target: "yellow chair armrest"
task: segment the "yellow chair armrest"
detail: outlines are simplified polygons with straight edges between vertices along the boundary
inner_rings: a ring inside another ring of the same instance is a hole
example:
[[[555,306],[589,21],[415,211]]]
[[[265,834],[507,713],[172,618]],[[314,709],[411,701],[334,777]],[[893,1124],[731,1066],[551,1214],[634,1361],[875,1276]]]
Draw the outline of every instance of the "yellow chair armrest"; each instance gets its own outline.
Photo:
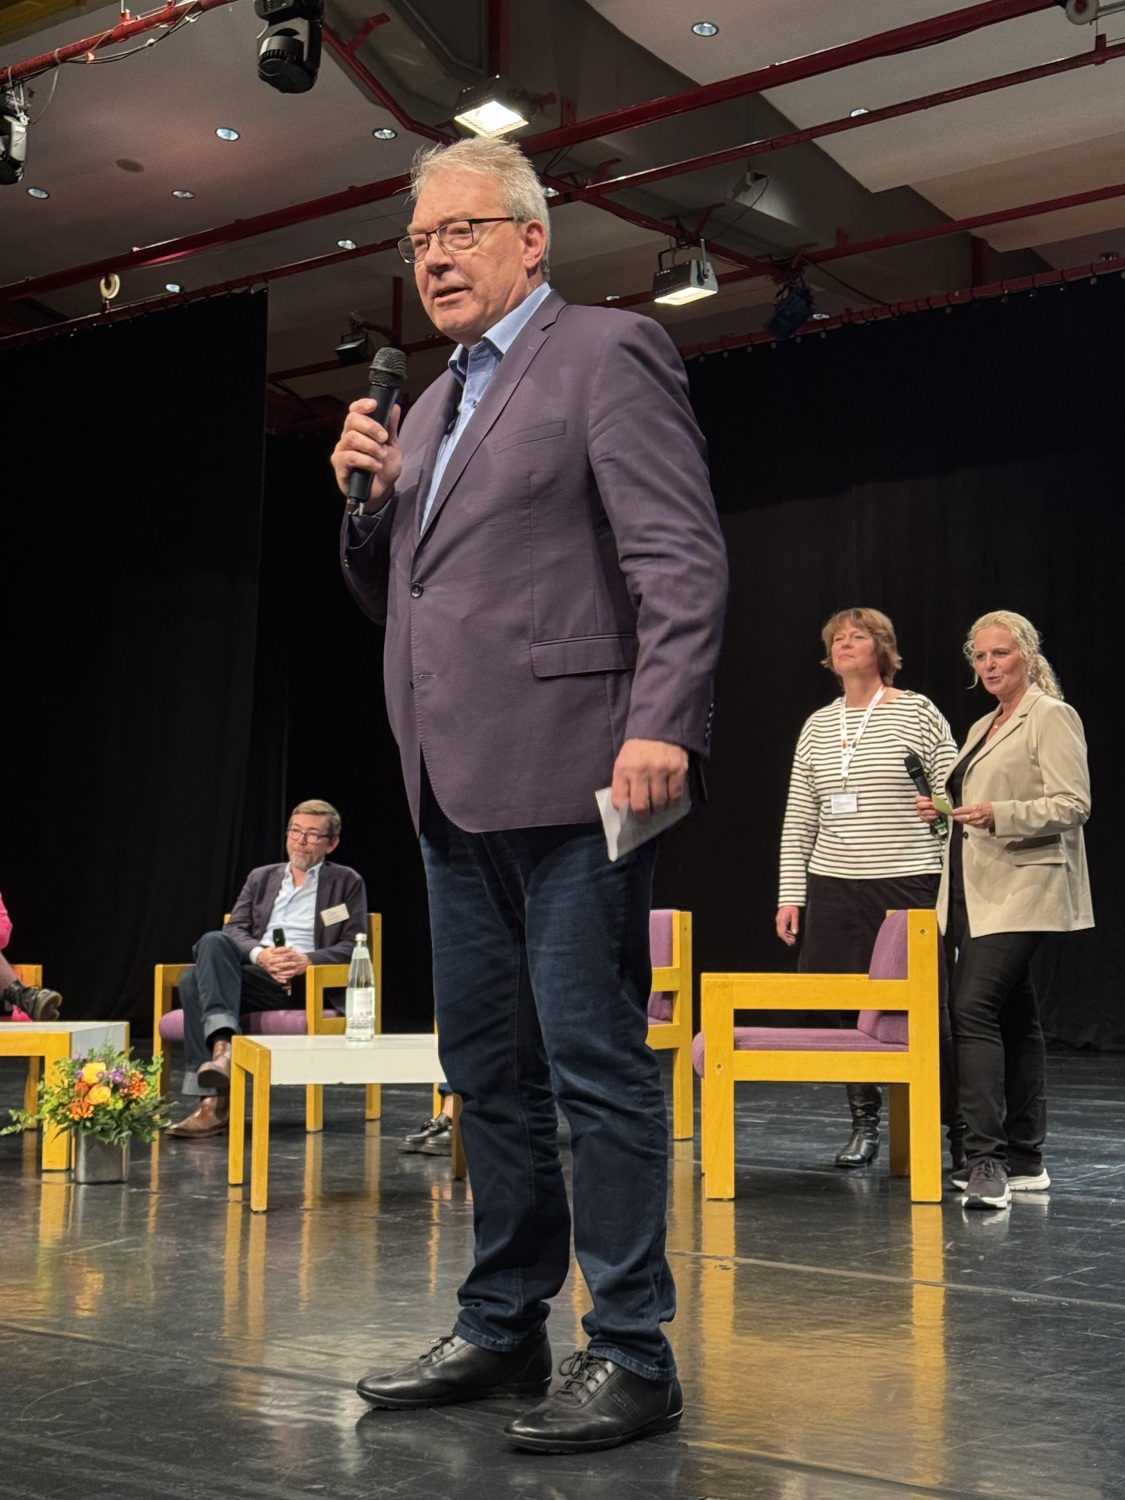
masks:
[[[349,970],[349,963],[310,965],[305,974],[305,1002],[308,1034],[312,1035],[322,1031],[324,1023],[324,993],[327,988],[346,988]]]
[[[706,974],[701,977],[701,985],[708,986],[718,982],[730,985],[730,1005],[732,1010],[766,1009],[771,1010],[861,1010],[865,1009],[902,1010],[908,1009],[912,988],[907,980],[871,980],[865,975],[762,974]]]

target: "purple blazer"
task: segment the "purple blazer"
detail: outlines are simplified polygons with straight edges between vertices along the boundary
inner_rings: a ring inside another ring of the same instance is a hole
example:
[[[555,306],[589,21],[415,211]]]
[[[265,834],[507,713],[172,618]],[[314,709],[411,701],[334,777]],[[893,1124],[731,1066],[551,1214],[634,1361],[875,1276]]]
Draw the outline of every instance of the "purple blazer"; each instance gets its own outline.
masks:
[[[377,523],[344,524],[341,548],[346,581],[367,615],[386,626],[384,673],[389,718],[399,744],[410,807],[418,826],[422,756],[438,803],[453,823],[470,832],[596,821],[595,790],[610,783],[614,760],[626,737],[656,738],[704,754],[727,585],[725,550],[709,486],[703,440],[690,407],[683,363],[664,330],[652,319],[621,311],[571,306],[553,292],[536,310],[507,353],[447,464],[424,536],[417,529],[437,451],[460,392],[449,371],[427,388],[403,422],[403,474]]]
[[[354,869],[324,860],[318,884],[314,938],[315,948],[308,956],[313,964],[330,964],[350,961],[356,934],[367,931],[367,899],[364,881]],[[223,929],[247,956],[261,942],[287,867],[285,862],[256,868],[251,871]],[[320,913],[342,904],[347,906],[348,919],[325,925]]]

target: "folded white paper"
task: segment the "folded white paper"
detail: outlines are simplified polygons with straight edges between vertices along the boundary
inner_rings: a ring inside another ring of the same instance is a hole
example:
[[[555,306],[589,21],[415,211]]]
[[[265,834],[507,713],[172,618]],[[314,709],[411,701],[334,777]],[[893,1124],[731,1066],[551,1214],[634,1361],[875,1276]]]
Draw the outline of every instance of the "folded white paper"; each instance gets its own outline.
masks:
[[[634,815],[628,803],[621,810],[613,806],[610,786],[597,791],[595,796],[606,838],[609,860],[613,862],[680,821],[691,811],[692,802],[686,784],[681,798],[662,809],[650,812],[643,820]]]

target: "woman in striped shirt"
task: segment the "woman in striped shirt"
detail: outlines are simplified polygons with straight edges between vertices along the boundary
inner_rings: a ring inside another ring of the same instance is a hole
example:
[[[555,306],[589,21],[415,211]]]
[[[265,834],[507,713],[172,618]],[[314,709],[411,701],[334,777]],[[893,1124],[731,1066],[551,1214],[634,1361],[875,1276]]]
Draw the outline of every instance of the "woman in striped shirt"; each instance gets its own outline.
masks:
[[[901,662],[891,619],[875,609],[852,608],[835,613],[821,632],[827,654],[821,664],[836,675],[844,695],[812,715],[802,729],[796,749],[783,828],[777,934],[789,946],[796,944],[804,916],[798,970],[813,973],[862,973],[868,970],[875,938],[888,909],[934,907],[942,861],[942,844],[916,817],[914,788],[903,762],[911,751],[919,757],[932,791],[942,792],[957,750],[947,721],[926,697],[891,686]],[[853,1127],[851,1139],[835,1159],[839,1167],[863,1166],[878,1154],[881,1091],[876,1084],[847,1085]]]

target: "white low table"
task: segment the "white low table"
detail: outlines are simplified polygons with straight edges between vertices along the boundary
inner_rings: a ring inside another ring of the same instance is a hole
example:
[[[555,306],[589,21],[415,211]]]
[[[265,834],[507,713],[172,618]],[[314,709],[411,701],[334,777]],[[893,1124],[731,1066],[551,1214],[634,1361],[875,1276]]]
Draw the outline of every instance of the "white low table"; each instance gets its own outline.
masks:
[[[5,1022],[0,1027],[0,1056],[26,1057],[28,1061],[24,1108],[31,1113],[36,1109],[41,1064],[45,1074],[56,1061],[102,1051],[123,1051],[129,1047],[129,1023],[124,1021],[106,1022],[82,1021]],[[71,1165],[72,1131],[48,1126],[43,1130],[42,1169],[66,1171]]]
[[[272,1085],[297,1086],[347,1084],[443,1083],[445,1079],[438,1057],[436,1036],[428,1034],[379,1034],[371,1043],[348,1043],[342,1035],[234,1036],[232,1040],[228,1180],[233,1187],[244,1183],[244,1141],[247,1075],[252,1078],[251,1107],[252,1132],[250,1206],[255,1213],[267,1210],[270,1091]],[[465,1165],[456,1118],[455,1100],[452,1176],[465,1177]]]

